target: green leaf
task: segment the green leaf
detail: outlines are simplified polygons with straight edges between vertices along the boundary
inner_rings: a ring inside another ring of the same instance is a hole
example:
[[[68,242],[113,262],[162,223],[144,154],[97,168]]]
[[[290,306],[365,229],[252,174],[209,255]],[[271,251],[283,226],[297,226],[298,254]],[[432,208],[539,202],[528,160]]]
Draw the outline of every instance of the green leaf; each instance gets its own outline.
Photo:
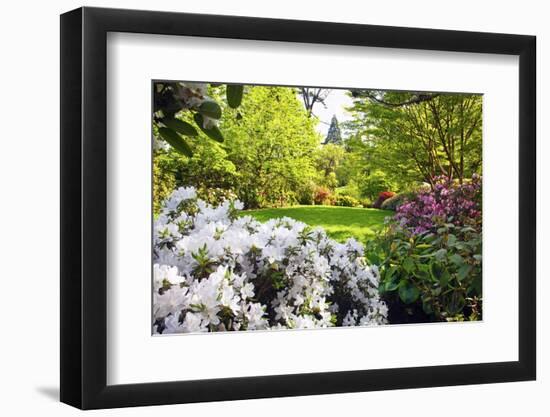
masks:
[[[406,304],[410,304],[414,302],[418,299],[419,295],[419,290],[414,286],[410,283],[408,282],[404,285],[400,286],[398,291],[400,299]]]
[[[447,250],[443,248],[438,250],[435,253],[435,257],[438,261],[442,261],[446,256],[447,254]]]
[[[453,246],[455,245],[457,241],[457,237],[455,235],[451,234],[449,234],[447,238],[447,243],[449,246]]]
[[[467,264],[463,264],[459,269],[457,275],[459,281],[461,281],[468,276],[472,268],[472,266]]]
[[[414,260],[410,257],[406,257],[408,258],[405,258],[402,265],[405,271],[409,273],[414,269]]]
[[[175,149],[176,151],[189,157],[193,157],[193,153],[190,147],[180,135],[174,131],[170,129],[165,127],[160,127],[158,131],[161,137]]]
[[[239,85],[231,84],[227,86],[227,90],[226,92],[228,105],[232,108],[236,108],[239,107],[242,101],[243,93],[243,85]]]
[[[222,112],[220,107],[216,102],[212,101],[204,101],[199,107],[198,111],[203,115],[214,119],[220,119],[221,117]]]
[[[439,279],[439,282],[441,287],[445,287],[448,285],[450,278],[450,273],[446,270],[444,270],[441,275]]]
[[[197,130],[190,124],[182,120],[166,118],[161,121],[169,128],[183,135],[194,137],[198,135]]]
[[[195,113],[194,115],[194,119],[197,125],[208,137],[221,143],[225,140],[221,132],[217,126],[213,126],[209,129],[205,129],[203,126],[204,120],[203,115],[199,113]]]
[[[422,304],[422,308],[425,313],[429,315],[433,313],[433,309],[430,300],[423,300]]]
[[[425,244],[419,244],[415,247],[418,249],[426,249],[432,247],[432,245],[424,243]]]
[[[385,283],[385,289],[384,287],[385,292],[390,292],[394,291],[398,288],[399,284],[400,283],[396,280],[393,280]]]
[[[387,292],[395,291],[398,287],[399,283],[398,279],[399,277],[394,273],[398,270],[396,266],[392,266],[386,270],[384,274],[384,291]]]
[[[457,314],[461,312],[465,306],[465,300],[462,294],[458,293],[459,292],[454,292],[451,296],[451,297],[450,301],[447,306],[448,310],[452,315]]]
[[[476,275],[473,280],[471,284],[470,289],[475,295],[481,295],[482,293],[482,279],[481,275]]]
[[[438,263],[434,262],[433,261],[430,265],[430,273],[432,277],[436,280],[438,280],[440,279],[443,272],[443,268]]]
[[[461,255],[457,254],[454,254],[449,257],[449,259],[450,261],[457,266],[460,266],[464,264],[464,260]]]

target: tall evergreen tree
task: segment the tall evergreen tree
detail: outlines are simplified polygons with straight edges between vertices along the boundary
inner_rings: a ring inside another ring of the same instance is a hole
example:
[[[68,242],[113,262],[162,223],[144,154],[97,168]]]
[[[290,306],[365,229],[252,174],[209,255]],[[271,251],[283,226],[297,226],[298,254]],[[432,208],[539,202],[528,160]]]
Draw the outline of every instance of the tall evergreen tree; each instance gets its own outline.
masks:
[[[340,145],[343,143],[341,133],[336,115],[333,115],[332,117],[330,126],[327,135],[325,139],[324,144],[333,144]]]

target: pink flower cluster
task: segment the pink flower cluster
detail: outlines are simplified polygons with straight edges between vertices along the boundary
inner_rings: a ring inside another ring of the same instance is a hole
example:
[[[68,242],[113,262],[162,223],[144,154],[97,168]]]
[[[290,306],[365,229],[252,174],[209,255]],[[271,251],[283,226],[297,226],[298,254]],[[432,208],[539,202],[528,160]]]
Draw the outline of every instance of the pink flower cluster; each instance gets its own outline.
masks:
[[[477,224],[481,216],[481,178],[474,174],[471,179],[461,184],[456,183],[444,176],[438,177],[433,189],[419,191],[414,198],[406,201],[398,207],[395,218],[401,226],[407,229],[413,234],[419,234],[437,228],[440,223],[451,223],[457,226]]]

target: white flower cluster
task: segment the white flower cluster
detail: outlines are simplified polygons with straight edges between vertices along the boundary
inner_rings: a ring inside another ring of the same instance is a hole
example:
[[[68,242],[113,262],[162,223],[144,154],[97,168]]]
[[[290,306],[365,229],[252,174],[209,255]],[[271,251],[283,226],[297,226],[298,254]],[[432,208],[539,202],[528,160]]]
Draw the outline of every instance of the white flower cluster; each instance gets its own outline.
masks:
[[[387,320],[387,306],[380,300],[377,288],[379,276],[377,267],[366,265],[361,244],[351,238],[343,245],[328,238],[322,228],[312,229],[303,223],[288,218],[276,219],[261,223],[248,216],[238,217],[237,213],[243,207],[239,201],[225,201],[216,208],[197,198],[194,188],[181,188],[172,192],[154,226],[154,271],[153,326],[156,333],[168,333],[293,328],[309,328],[385,324]]]

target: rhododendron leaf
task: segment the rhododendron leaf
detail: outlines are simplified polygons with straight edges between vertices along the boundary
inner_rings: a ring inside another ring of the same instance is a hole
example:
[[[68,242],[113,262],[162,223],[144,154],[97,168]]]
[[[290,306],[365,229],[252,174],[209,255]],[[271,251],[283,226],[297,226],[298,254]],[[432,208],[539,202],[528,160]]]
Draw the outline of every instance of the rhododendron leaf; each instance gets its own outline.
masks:
[[[473,280],[471,286],[471,288],[476,294],[481,295],[482,287],[482,279],[481,275],[477,275]]]
[[[413,276],[414,276],[423,280],[426,279],[428,279],[430,277],[429,270],[429,266],[427,265],[422,265],[422,266],[426,267],[421,269],[419,268],[413,271]]]
[[[205,116],[209,117],[213,119],[220,119],[222,113],[221,108],[216,102],[212,101],[205,101],[199,106],[198,111]]]
[[[383,289],[385,292],[389,292],[394,291],[398,288],[399,284],[399,277],[394,273],[398,270],[397,266],[392,266],[386,270],[384,276],[384,282]]]
[[[453,246],[455,245],[457,241],[457,237],[455,235],[451,234],[450,233],[447,237],[447,243],[449,246]]]
[[[386,282],[384,289],[385,292],[391,292],[396,290],[399,286],[399,282],[396,280],[391,280],[393,281]]]
[[[416,301],[420,295],[419,291],[415,286],[408,282],[406,282],[405,285],[400,286],[398,291],[400,299],[406,304],[410,304]]]
[[[430,265],[430,273],[432,277],[436,280],[438,280],[440,279],[443,272],[443,270],[442,266],[435,262],[432,262]]]
[[[433,313],[433,309],[430,300],[423,300],[422,307],[423,311],[428,315]]]
[[[444,270],[441,275],[439,282],[442,288],[447,286],[450,279],[450,275],[448,271],[446,270]]]
[[[414,260],[410,257],[406,257],[408,258],[405,258],[402,265],[405,271],[409,273],[414,269]]]
[[[162,120],[162,123],[166,125],[169,128],[183,135],[194,137],[198,135],[197,130],[190,124],[184,121],[177,119],[166,118]]]
[[[458,280],[461,281],[466,278],[469,274],[472,268],[472,266],[467,264],[463,264],[459,269],[457,275]]]
[[[459,293],[458,292],[454,292],[451,297],[451,300],[448,306],[449,312],[452,314],[456,314],[460,312],[461,312],[465,305],[465,301],[463,296]]]
[[[236,108],[239,107],[242,101],[243,93],[243,85],[229,84],[231,85],[227,85],[227,90],[226,92],[228,105],[232,108]]]
[[[416,245],[416,248],[421,249],[425,249],[433,247],[431,246],[433,245],[422,243],[424,244],[420,244]]]
[[[193,157],[193,153],[190,147],[180,135],[174,131],[170,129],[165,127],[160,127],[158,131],[161,137],[168,143],[177,151],[189,157]]]
[[[437,260],[439,261],[443,261],[445,258],[447,254],[447,250],[443,248],[438,250],[437,250],[434,255]]]
[[[213,126],[209,128],[208,129],[204,128],[204,118],[202,114],[198,113],[194,114],[194,119],[197,125],[203,133],[205,133],[208,137],[221,143],[225,140],[221,132],[217,126]]]
[[[449,259],[450,261],[457,266],[459,266],[459,267],[464,264],[464,260],[462,256],[458,254],[454,254],[449,257]]]

